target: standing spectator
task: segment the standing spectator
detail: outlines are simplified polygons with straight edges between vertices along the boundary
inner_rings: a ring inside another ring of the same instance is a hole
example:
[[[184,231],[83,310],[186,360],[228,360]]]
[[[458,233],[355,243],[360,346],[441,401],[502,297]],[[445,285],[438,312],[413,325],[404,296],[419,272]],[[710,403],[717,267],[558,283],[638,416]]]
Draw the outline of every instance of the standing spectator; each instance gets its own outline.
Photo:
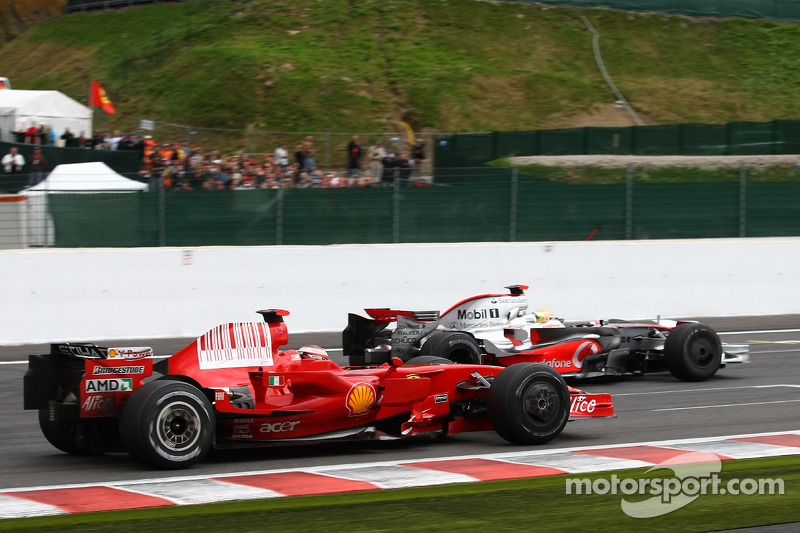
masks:
[[[136,150],[136,142],[132,135],[124,135],[117,143],[117,150],[124,151]]]
[[[305,159],[305,153],[303,144],[299,144],[296,146],[295,157],[295,161],[298,166],[298,170],[304,169]]]
[[[4,167],[6,173],[16,174],[20,172],[25,163],[25,159],[22,155],[18,153],[18,149],[15,147],[11,147],[9,153],[4,156],[0,162]]]
[[[29,144],[38,144],[39,138],[39,130],[34,121],[26,132],[25,138],[25,142]]]
[[[77,147],[76,139],[74,135],[67,126],[64,132],[60,137],[63,142],[65,147]]]
[[[381,140],[377,140],[374,145],[369,148],[368,155],[370,162],[370,177],[379,184],[383,170],[383,161],[386,156],[386,152]]]
[[[304,165],[303,169],[307,171],[312,173],[316,171],[317,169],[315,158],[316,149],[313,143],[313,136],[307,136],[303,144],[304,158]]]
[[[92,140],[92,148],[97,149],[107,149],[105,136],[103,131],[98,131],[95,135]]]
[[[382,172],[381,185],[384,187],[390,187],[394,185],[394,180],[396,163],[394,153],[390,152],[386,152],[386,154],[382,161]]]
[[[289,165],[289,161],[288,152],[286,149],[285,144],[280,144],[273,154],[274,158],[276,164],[280,166],[282,169]]]
[[[361,166],[362,155],[362,147],[358,135],[353,135],[352,138],[347,147],[348,153],[348,164],[347,168],[349,172],[349,177],[353,180],[358,180]]]
[[[422,170],[423,161],[425,160],[425,156],[424,152],[425,144],[424,140],[421,138],[417,138],[415,143],[412,148],[412,153],[414,173],[415,177],[419,178],[421,174]]]
[[[162,177],[165,169],[165,165],[160,156],[156,151],[151,155],[149,191],[152,192],[160,191],[163,187],[163,181]]]
[[[41,128],[40,145],[45,146],[54,146],[57,136],[55,131],[52,126],[43,124]]]
[[[119,142],[123,140],[123,136],[120,134],[119,130],[114,130],[113,134],[108,140],[110,150],[117,150]]]
[[[406,153],[402,153],[398,155],[395,161],[395,166],[401,186],[405,185],[409,185],[410,180],[412,171],[412,165],[409,160]]]
[[[30,171],[28,183],[28,187],[31,187],[39,183],[43,180],[47,165],[47,161],[42,152],[41,147],[35,147],[31,156],[29,171]]]
[[[91,139],[87,139],[84,131],[81,131],[79,136],[77,139],[76,143],[76,147],[83,148],[91,148]]]

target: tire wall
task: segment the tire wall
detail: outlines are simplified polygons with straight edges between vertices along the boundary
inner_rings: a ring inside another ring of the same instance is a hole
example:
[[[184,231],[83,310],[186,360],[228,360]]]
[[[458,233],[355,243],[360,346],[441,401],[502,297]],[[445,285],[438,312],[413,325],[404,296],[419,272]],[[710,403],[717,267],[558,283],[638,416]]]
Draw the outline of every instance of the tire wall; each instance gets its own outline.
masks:
[[[3,304],[0,308],[0,345],[40,342],[197,336],[219,323],[260,320],[255,310],[280,307],[291,312],[286,321],[290,332],[342,331],[349,311],[359,313],[366,307],[443,311],[468,296],[500,292],[508,284],[526,284],[530,309],[547,308],[568,319],[770,315],[800,312],[800,280],[795,272],[800,260],[800,238],[770,239],[511,243],[278,247],[101,249],[0,251],[0,278],[3,282]]]

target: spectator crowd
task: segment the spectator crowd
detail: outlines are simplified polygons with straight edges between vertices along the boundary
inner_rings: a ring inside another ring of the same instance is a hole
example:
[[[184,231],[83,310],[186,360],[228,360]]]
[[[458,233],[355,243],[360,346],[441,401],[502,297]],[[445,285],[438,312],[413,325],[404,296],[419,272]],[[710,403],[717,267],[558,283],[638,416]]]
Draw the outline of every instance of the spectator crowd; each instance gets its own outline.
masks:
[[[412,184],[414,176],[414,159],[410,159],[406,153],[383,150],[381,140],[369,149],[371,165],[365,169],[365,152],[356,134],[347,145],[347,168],[342,171],[333,169],[325,170],[319,168],[316,160],[317,153],[313,137],[308,135],[302,143],[297,144],[291,154],[284,143],[279,145],[273,153],[254,155],[249,154],[227,155],[215,149],[207,150],[184,141],[159,145],[149,137],[144,140],[141,177],[151,185],[151,190],[168,189],[233,189],[328,188],[382,186],[392,186],[397,179],[402,184]],[[424,160],[424,143],[419,139],[416,146],[418,157],[416,161]]]
[[[139,179],[149,184],[151,191],[166,189],[191,190],[239,189],[322,188],[392,186],[397,180],[402,185],[414,183],[420,175],[425,143],[418,138],[407,152],[386,147],[380,139],[367,149],[363,147],[358,135],[353,135],[347,146],[347,165],[345,170],[322,170],[317,163],[317,152],[313,136],[308,136],[290,152],[284,143],[268,154],[244,154],[228,155],[215,149],[205,149],[185,141],[159,144],[151,136],[100,132],[89,138],[81,131],[77,136],[67,128],[60,136],[48,125],[33,126],[23,131],[15,132],[18,142],[43,146],[61,145],[65,147],[139,151],[143,155]],[[27,170],[30,175],[28,186],[34,185],[45,178],[47,163],[38,148]],[[24,173],[25,162],[14,147],[12,156],[7,155],[3,163],[6,173]]]

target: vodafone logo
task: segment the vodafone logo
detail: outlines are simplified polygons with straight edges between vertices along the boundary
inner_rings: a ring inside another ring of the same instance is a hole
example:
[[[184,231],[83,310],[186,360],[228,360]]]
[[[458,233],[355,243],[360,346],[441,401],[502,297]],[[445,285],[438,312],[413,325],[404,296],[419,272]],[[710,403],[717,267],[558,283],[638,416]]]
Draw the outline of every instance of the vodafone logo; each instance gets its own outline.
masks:
[[[580,344],[574,353],[572,359],[573,366],[578,369],[582,369],[583,360],[587,355],[599,353],[600,349],[598,344],[593,341],[589,340]]]

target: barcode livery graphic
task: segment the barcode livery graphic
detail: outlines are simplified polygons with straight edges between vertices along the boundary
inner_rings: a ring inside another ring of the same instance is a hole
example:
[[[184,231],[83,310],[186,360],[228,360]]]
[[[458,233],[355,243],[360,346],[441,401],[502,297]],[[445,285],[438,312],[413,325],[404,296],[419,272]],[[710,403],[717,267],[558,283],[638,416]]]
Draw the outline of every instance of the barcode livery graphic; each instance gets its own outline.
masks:
[[[252,323],[231,323],[218,326],[200,337],[198,341],[198,361],[201,369],[229,368],[252,366],[273,366],[270,332],[266,323]]]

